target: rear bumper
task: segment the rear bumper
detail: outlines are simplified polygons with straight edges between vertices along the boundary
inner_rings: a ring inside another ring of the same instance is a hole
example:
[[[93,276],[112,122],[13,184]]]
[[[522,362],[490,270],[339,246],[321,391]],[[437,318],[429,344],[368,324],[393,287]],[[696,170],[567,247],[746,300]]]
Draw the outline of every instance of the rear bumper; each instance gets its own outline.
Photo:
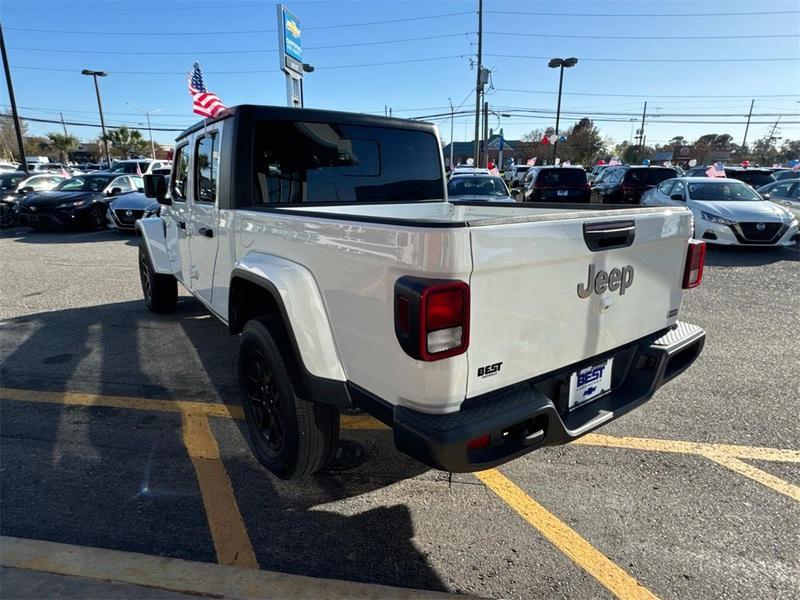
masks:
[[[613,420],[649,400],[658,388],[687,369],[699,355],[704,345],[705,333],[700,327],[683,323],[678,323],[665,333],[652,336],[543,377],[494,392],[474,401],[467,401],[458,412],[442,415],[433,415],[398,406],[389,413],[379,410],[374,414],[392,426],[396,448],[433,468],[455,472],[472,472],[497,466],[541,447],[568,443]],[[599,399],[569,412],[565,408],[564,383],[576,369],[599,362],[613,356],[615,360],[611,391]],[[470,440],[490,435],[489,445],[483,448],[469,449]]]

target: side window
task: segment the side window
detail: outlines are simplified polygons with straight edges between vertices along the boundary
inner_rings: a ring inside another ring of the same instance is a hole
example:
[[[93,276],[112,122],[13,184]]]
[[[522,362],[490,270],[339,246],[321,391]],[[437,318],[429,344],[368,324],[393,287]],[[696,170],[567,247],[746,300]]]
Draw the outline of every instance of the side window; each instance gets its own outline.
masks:
[[[26,187],[32,187],[37,190],[45,189],[48,185],[48,181],[49,177],[45,176],[38,176],[32,178],[27,182]]]
[[[658,190],[661,194],[666,195],[670,195],[670,189],[675,182],[671,180],[667,180],[658,185]]]
[[[217,135],[204,136],[196,142],[195,164],[195,199],[202,202],[214,203],[216,200],[216,196],[218,173],[218,156]]]
[[[789,183],[787,184],[781,184],[773,186],[769,192],[771,197],[784,197],[788,196],[789,190],[793,184]]]
[[[144,188],[143,178],[140,176],[131,176],[131,181],[134,189],[139,190]]]
[[[128,192],[133,190],[133,186],[130,182],[130,178],[126,176],[118,177],[111,182],[109,189],[120,188],[121,192]]]
[[[794,185],[794,188],[789,195],[789,197],[796,200],[800,200],[800,183]]]
[[[677,181],[671,191],[671,195],[675,195],[680,194],[683,200],[686,198],[685,193],[685,186],[683,182]]]
[[[186,202],[187,196],[188,167],[189,149],[188,144],[185,144],[175,151],[172,176],[171,197],[173,201]]]

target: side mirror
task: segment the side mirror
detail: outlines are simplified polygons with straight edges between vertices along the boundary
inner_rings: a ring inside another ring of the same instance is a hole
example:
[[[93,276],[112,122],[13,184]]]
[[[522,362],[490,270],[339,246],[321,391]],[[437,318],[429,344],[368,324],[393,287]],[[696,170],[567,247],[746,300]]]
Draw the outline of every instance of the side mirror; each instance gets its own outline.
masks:
[[[167,197],[167,184],[165,175],[155,174],[143,174],[144,188],[145,197],[156,199],[160,204],[167,205],[172,205],[171,199]]]
[[[115,187],[110,190],[109,189],[108,195],[110,196],[114,196],[120,194],[123,190],[119,187]]]
[[[36,190],[31,186],[27,186],[18,190],[18,193],[23,195],[28,194]]]
[[[684,201],[684,198],[682,194],[674,194],[670,196],[671,200],[680,201]]]

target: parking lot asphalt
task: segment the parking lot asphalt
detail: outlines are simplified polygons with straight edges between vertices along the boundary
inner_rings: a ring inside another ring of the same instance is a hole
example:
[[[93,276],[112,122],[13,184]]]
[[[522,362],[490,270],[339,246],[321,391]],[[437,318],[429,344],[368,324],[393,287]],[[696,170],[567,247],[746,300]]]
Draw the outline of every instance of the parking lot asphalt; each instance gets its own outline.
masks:
[[[21,228],[0,235],[0,337],[1,535],[341,580],[505,598],[796,598],[800,583],[800,355],[800,253],[799,249],[709,249],[703,286],[687,293],[680,319],[705,327],[708,337],[703,355],[687,373],[666,386],[646,405],[575,444],[540,451],[486,473],[452,475],[431,470],[395,451],[389,431],[365,417],[343,416],[344,435],[365,444],[370,458],[354,470],[287,483],[268,475],[251,456],[244,437],[235,378],[237,340],[186,294],[173,315],[151,315],[141,300],[136,262],[137,238],[119,233],[33,233]]]

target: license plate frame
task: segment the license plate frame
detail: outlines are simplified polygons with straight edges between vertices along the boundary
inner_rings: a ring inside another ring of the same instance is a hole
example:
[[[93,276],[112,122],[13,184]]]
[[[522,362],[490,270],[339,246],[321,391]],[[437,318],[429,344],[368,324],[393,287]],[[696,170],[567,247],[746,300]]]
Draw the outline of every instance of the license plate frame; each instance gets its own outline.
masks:
[[[612,382],[613,357],[584,367],[571,373],[569,381],[569,398],[568,409],[571,411],[587,404],[599,398],[610,391]]]

